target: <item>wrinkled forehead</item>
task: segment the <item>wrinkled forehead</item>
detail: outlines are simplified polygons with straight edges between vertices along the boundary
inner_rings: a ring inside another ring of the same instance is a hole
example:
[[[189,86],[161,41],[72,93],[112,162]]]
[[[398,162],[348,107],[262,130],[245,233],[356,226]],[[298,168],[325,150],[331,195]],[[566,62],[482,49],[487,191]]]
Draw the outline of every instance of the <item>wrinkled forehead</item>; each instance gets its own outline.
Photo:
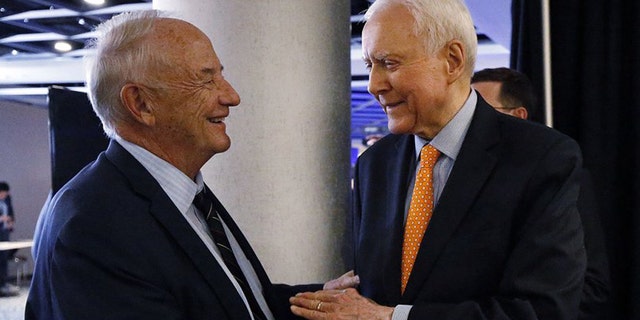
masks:
[[[410,30],[413,30],[414,22],[413,17],[405,7],[397,5],[388,5],[377,9],[365,24],[362,33],[362,38],[363,54],[367,57],[373,59],[379,59],[386,55],[391,51],[395,52],[404,48],[413,47],[418,44],[415,34]]]
[[[222,67],[218,58],[209,39],[200,29],[189,23],[181,20],[165,18],[156,22],[154,29],[153,35],[150,39],[153,53],[161,56],[159,65],[160,69],[153,69],[158,77],[169,83],[175,82],[196,81],[209,77],[213,74],[221,72]]]
[[[186,49],[191,44],[195,42],[198,43],[202,42],[208,44],[210,47],[210,42],[206,35],[199,29],[193,25],[185,21],[171,18],[161,18],[156,21],[154,25],[153,31],[149,39],[154,45],[168,49],[173,49],[170,51],[181,51]]]
[[[216,68],[220,63],[209,39],[202,31],[190,23],[180,20],[168,18],[163,18],[156,23],[151,41],[153,49],[157,52],[163,54],[165,58],[170,64],[176,68],[176,72],[184,68],[187,70],[194,69],[200,69],[204,66],[211,68]]]

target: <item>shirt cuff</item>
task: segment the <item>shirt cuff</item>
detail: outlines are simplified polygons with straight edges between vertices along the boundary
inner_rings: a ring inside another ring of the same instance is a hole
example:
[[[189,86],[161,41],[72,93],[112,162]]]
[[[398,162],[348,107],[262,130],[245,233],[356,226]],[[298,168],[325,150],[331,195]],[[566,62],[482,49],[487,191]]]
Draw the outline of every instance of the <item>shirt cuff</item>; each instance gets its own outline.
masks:
[[[392,320],[407,320],[412,307],[412,305],[397,305],[394,309],[392,316]]]

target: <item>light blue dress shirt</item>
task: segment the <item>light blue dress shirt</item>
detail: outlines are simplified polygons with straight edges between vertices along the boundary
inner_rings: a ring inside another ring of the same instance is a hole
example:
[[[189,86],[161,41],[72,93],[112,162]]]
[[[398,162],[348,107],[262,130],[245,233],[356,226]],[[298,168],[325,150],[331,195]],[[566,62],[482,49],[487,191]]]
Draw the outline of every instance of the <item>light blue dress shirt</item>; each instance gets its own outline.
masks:
[[[434,197],[435,203],[434,208],[437,207],[438,202],[456,160],[469,127],[476,107],[477,99],[477,93],[472,89],[470,95],[462,107],[445,127],[430,141],[414,135],[415,143],[415,153],[417,165],[413,169],[414,173],[407,194],[405,201],[405,223],[407,216],[415,182],[415,176],[418,170],[420,151],[425,144],[429,143],[442,153],[436,163],[433,170],[433,179]],[[397,305],[394,310],[392,320],[407,320],[412,305]]]
[[[195,195],[204,188],[204,184],[201,172],[197,174],[195,182],[174,166],[141,147],[125,140],[120,137],[116,137],[116,141],[120,144],[137,160],[142,164],[159,184],[199,237],[207,247],[226,274],[242,298],[247,309],[251,315],[249,304],[240,286],[226,266],[218,249],[213,240],[205,220],[192,203]],[[224,229],[238,263],[246,278],[257,301],[266,317],[270,320],[276,320],[270,310],[262,292],[262,286],[255,271],[234,236],[223,221]]]

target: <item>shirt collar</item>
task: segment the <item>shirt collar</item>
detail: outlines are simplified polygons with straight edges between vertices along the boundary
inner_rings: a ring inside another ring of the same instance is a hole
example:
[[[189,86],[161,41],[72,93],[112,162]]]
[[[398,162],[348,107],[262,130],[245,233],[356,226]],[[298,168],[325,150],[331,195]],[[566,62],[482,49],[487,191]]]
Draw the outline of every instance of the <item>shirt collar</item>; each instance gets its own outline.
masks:
[[[140,146],[125,140],[117,135],[116,141],[131,154],[134,158],[140,162],[160,185],[163,190],[171,200],[181,213],[185,214],[191,205],[196,194],[203,189],[204,184],[201,172],[198,172],[194,181],[170,163],[158,157],[149,151]]]
[[[475,111],[477,100],[477,95],[475,90],[471,90],[469,96],[461,108],[447,125],[430,141],[415,135],[414,134],[415,144],[415,149],[416,159],[418,159],[423,146],[429,143],[441,152],[441,154],[445,155],[455,161],[460,150]]]

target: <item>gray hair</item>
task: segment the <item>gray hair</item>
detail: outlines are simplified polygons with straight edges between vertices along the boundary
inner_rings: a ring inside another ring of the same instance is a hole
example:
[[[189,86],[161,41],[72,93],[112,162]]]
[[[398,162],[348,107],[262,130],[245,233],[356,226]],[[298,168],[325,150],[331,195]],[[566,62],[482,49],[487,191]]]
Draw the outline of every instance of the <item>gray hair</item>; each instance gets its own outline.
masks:
[[[125,109],[120,99],[120,92],[123,86],[129,82],[150,83],[146,70],[153,66],[163,62],[162,55],[154,54],[149,42],[145,40],[153,30],[154,23],[161,18],[169,17],[167,13],[155,10],[147,10],[120,14],[101,24],[95,30],[97,35],[87,48],[94,49],[94,54],[85,57],[86,81],[89,98],[95,112],[102,122],[103,128],[107,136],[112,137],[116,135],[115,129],[118,123],[129,119],[129,114]]]
[[[471,16],[463,0],[376,0],[370,7],[365,14],[365,20],[369,20],[376,12],[385,7],[394,4],[399,4],[405,6],[413,17],[415,21],[414,30],[415,35],[423,38],[424,42],[423,44],[428,54],[432,56],[448,42],[452,40],[458,40],[462,42],[466,54],[465,71],[470,78],[474,72],[477,50],[477,37]]]

